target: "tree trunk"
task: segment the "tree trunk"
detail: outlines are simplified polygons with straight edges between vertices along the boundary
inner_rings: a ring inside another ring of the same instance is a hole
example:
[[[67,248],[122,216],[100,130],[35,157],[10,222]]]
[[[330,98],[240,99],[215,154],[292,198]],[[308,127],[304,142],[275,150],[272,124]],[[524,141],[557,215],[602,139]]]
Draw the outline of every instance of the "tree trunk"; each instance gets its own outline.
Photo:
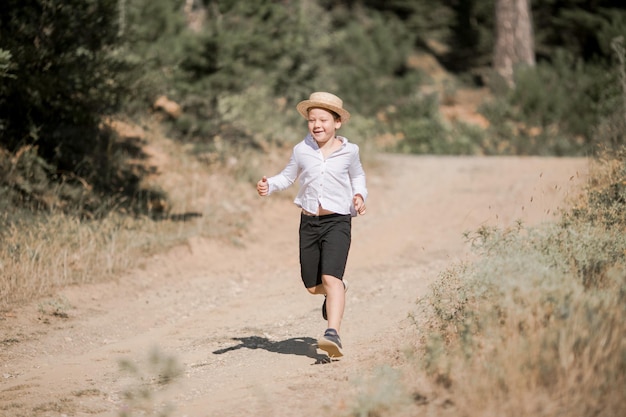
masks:
[[[493,65],[494,69],[506,82],[510,87],[514,87],[514,70],[519,66],[535,66],[534,41],[532,19],[529,0],[496,0],[496,8],[495,12],[496,22],[496,36]]]

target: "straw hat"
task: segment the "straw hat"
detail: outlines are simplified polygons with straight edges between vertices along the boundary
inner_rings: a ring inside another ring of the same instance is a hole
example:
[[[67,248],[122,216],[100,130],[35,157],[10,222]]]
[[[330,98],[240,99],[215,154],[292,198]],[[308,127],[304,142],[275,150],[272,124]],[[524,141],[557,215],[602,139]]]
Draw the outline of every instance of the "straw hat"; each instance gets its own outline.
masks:
[[[337,113],[341,118],[342,123],[346,123],[350,118],[350,113],[343,108],[343,101],[338,97],[330,93],[324,92],[315,92],[310,95],[308,100],[301,101],[296,107],[298,111],[304,118],[308,119],[308,111],[312,108],[322,108]]]

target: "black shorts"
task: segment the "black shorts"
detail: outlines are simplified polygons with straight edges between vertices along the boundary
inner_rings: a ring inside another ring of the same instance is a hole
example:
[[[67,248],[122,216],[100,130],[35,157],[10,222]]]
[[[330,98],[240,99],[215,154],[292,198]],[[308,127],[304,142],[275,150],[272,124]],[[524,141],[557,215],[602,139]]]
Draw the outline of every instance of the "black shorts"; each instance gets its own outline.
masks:
[[[351,240],[351,215],[334,214],[319,216],[309,216],[302,213],[299,231],[300,241],[300,260],[302,281],[307,289],[322,284],[322,275],[330,275],[342,279],[345,271]]]

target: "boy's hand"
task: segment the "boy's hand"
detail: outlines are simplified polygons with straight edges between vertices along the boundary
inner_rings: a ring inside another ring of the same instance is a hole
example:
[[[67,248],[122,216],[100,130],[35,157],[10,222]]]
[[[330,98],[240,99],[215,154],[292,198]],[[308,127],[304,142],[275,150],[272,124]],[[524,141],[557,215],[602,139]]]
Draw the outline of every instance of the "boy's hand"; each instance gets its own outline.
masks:
[[[269,191],[269,184],[268,184],[266,176],[262,176],[264,177],[257,183],[257,191],[260,196],[267,196]]]
[[[366,207],[363,199],[361,195],[360,194],[356,194],[353,198],[353,202],[356,212],[360,215],[365,215],[366,213]]]

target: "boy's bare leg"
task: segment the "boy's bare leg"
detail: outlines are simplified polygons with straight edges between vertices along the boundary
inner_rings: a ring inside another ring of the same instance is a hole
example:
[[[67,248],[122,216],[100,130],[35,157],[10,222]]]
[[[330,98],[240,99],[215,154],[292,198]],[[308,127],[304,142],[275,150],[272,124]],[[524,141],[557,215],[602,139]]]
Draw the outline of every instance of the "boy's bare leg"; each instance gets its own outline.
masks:
[[[323,285],[321,284],[314,287],[308,288],[307,287],[308,292],[313,295],[326,295],[326,291]]]
[[[342,280],[330,275],[322,275],[322,286],[323,286],[327,296],[326,301],[326,307],[328,322],[328,328],[333,328],[339,333],[345,306],[345,289]]]

